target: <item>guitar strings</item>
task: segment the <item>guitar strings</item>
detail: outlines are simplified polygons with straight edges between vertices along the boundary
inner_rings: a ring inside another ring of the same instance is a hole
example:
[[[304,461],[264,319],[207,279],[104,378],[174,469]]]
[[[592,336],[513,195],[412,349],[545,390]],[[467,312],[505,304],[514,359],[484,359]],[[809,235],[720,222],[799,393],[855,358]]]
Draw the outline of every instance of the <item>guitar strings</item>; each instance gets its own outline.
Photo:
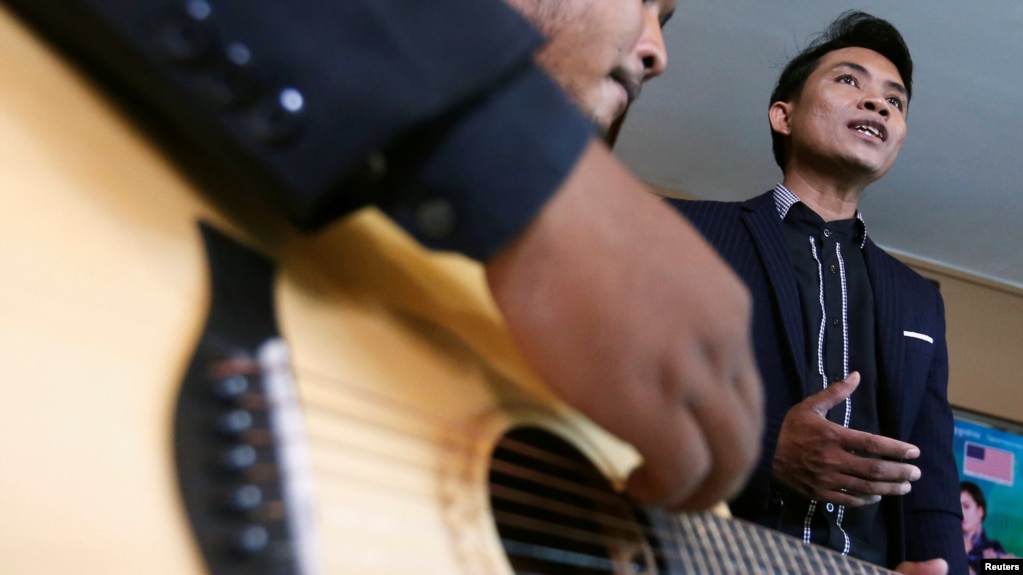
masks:
[[[375,403],[390,403],[389,408],[399,407],[414,419],[428,418],[433,419],[433,425],[448,429],[449,437],[456,432],[474,431],[472,426],[461,423],[451,422],[420,409],[414,408],[406,402],[400,402],[393,400],[387,400],[383,395],[365,390],[361,390],[364,395]],[[712,538],[708,536],[708,530],[701,527],[699,538],[688,537],[682,540],[687,545],[694,540],[701,541],[709,541],[713,544],[704,544],[699,547],[700,555],[696,555],[700,563],[705,563],[700,558],[709,552],[716,556],[720,556],[722,546],[721,541],[731,546],[732,557],[739,557],[734,554],[737,548],[734,535],[722,539],[719,535]],[[530,453],[533,457],[541,457],[553,462],[558,462],[560,466],[570,468],[578,468],[583,467],[589,471],[589,466],[582,466],[573,459],[569,459],[557,454],[551,453],[504,438],[500,442],[504,449],[512,449]],[[564,526],[540,522],[534,518],[521,518],[532,525],[534,529],[550,531],[556,528],[561,535],[565,535]],[[602,537],[589,532],[576,530],[573,537],[592,543],[595,537]],[[656,551],[662,561],[669,559],[682,559],[686,564],[691,563],[691,559],[686,556],[680,556],[674,553],[674,557],[667,555],[658,547]],[[546,483],[552,484],[556,481],[564,481],[559,478],[541,475],[537,477],[534,473],[532,478],[541,484]],[[625,506],[624,501],[618,496],[602,491],[594,491],[594,494],[608,497],[610,501]],[[661,535],[660,539],[670,541],[672,537],[665,537],[663,531],[651,530],[647,529],[648,535]],[[324,381],[335,387],[344,385],[334,378],[320,378]],[[373,426],[382,427],[381,423],[372,418],[367,418],[366,422]],[[464,437],[477,437],[477,433],[467,433],[458,438],[464,443]],[[578,484],[568,484],[566,489],[578,491]],[[636,523],[632,522],[626,522],[627,526],[634,531]],[[264,408],[269,407],[254,401],[252,406]],[[550,549],[542,550],[543,557],[550,556]],[[399,434],[406,438],[406,432],[393,429]],[[773,555],[777,557],[777,546],[772,546]],[[804,550],[796,547],[803,556],[804,562],[806,561]],[[620,518],[611,518],[611,522],[621,522]],[[307,400],[306,405],[311,406],[316,404]],[[817,560],[812,566],[819,567],[819,560]],[[761,561],[774,565],[775,563],[761,559]],[[345,386],[351,388],[349,391],[359,389],[352,386]],[[570,510],[578,516],[579,510]],[[346,419],[351,419],[350,414],[346,414]],[[829,556],[834,566],[835,560]],[[809,572],[813,572],[817,569],[811,568]],[[761,551],[761,558],[766,557]],[[373,455],[381,455],[374,451]],[[591,511],[583,508],[583,512]],[[676,529],[672,523],[672,531]],[[748,540],[744,544],[749,547]],[[563,557],[577,557],[571,555],[565,556]],[[585,561],[594,561],[592,558]],[[457,441],[453,444],[457,447]],[[505,515],[505,521],[509,520]],[[691,523],[686,521],[686,525]],[[792,542],[787,542],[792,546]]]
[[[464,455],[467,449],[478,448],[478,442],[471,439],[480,436],[472,424],[445,420],[408,404],[383,397],[374,391],[335,381],[331,378],[304,371],[303,376],[307,382],[323,382],[332,386],[341,385],[357,394],[365,397],[372,403],[385,404],[414,420],[428,420],[433,429],[429,430],[430,435],[442,437],[437,448],[451,455]],[[492,463],[506,474],[532,480],[538,483],[556,486],[568,491],[578,491],[584,488],[590,496],[602,500],[606,504],[622,504],[621,498],[615,494],[587,488],[582,485],[498,461]],[[543,460],[572,472],[586,471],[589,467],[556,454],[511,440],[505,439],[502,443],[502,447],[525,455]],[[533,495],[533,503],[548,506],[557,506],[562,512],[579,517],[583,517],[622,529],[635,526],[615,517],[594,512],[589,509]],[[307,408],[324,410],[331,414],[357,418],[362,424],[375,426],[390,432],[397,431],[403,438],[407,430],[398,430],[392,425],[382,424],[378,418],[368,417],[360,413],[338,413],[337,408],[320,402],[306,402]],[[367,454],[402,464],[418,467],[430,466],[429,463],[402,458],[390,452],[383,453],[367,448]],[[607,544],[599,533],[576,532],[573,538],[589,544]],[[336,446],[338,441],[345,443],[345,448],[363,448],[355,442],[336,438],[324,438],[311,433],[311,438],[330,440],[330,447]],[[497,497],[502,493],[507,495],[510,491],[498,489]],[[549,524],[554,531],[558,531],[560,526]],[[418,493],[424,497],[430,497],[432,493]],[[443,454],[438,454],[438,459],[444,459]]]
[[[546,456],[548,460],[561,462],[561,464],[570,467],[581,467],[573,461],[566,459],[554,454],[549,453],[524,445],[519,445],[514,447],[517,451],[524,452],[528,452],[532,455],[537,456]],[[463,428],[467,427],[463,424],[437,420],[446,427]],[[648,534],[656,535],[660,535],[663,540],[664,536],[663,531],[652,531],[648,530]],[[588,514],[592,517],[590,510],[583,508],[578,508],[584,513]],[[610,518],[610,523],[622,523],[616,518]],[[410,407],[401,403],[397,404],[404,409]],[[612,494],[607,496],[617,500]],[[503,446],[508,441],[506,440],[502,442]],[[546,501],[547,506],[552,502]],[[371,423],[377,423],[375,420]],[[432,419],[439,419],[430,417]]]
[[[344,387],[346,392],[344,398],[349,399],[352,394],[361,395],[372,405],[383,406],[394,412],[402,412],[412,421],[431,420],[429,424],[447,435],[448,439],[439,443],[430,442],[431,447],[449,451],[454,447],[465,451],[465,439],[480,437],[479,429],[465,421],[458,422],[438,416],[422,409],[416,409],[406,401],[400,401],[387,398],[377,390],[362,388],[340,381],[336,378],[311,373],[302,380],[321,381],[339,394],[337,387]],[[528,469],[513,466],[499,471],[506,474],[531,480],[540,486],[553,487],[565,493],[577,494],[585,490],[595,499],[604,499],[604,503],[625,509],[632,509],[621,497],[602,490],[589,490],[577,483],[567,482],[563,479]],[[562,537],[598,545],[620,540],[592,531],[574,529],[566,531],[565,526],[530,517],[503,513],[498,515],[507,523],[516,523],[540,532],[557,533]],[[545,459],[562,467],[591,469],[572,460],[503,438],[499,443],[502,449],[530,453],[531,457]],[[734,545],[734,539],[722,539],[716,536],[714,545],[701,545],[701,554],[710,550],[716,553],[725,544]],[[392,424],[388,430],[406,439],[415,438],[422,440],[423,429],[410,433],[408,429],[400,430]],[[630,521],[625,521],[618,517],[612,517],[609,521],[625,526],[625,531],[636,531],[636,521],[630,515]],[[364,417],[362,422],[383,429],[389,428],[374,417]],[[481,441],[471,442],[476,447],[472,453],[461,453],[467,462],[473,455],[480,456]],[[648,535],[660,535],[659,540],[671,541],[661,532],[644,528]],[[263,409],[271,407],[262,402],[254,400],[249,407]],[[237,362],[230,362],[230,372],[239,369]],[[250,372],[254,366],[248,363],[239,367]],[[304,405],[313,406],[318,405],[307,397]],[[297,390],[301,393],[310,389],[303,385]],[[501,462],[495,459],[494,465],[501,468]],[[346,421],[352,420],[352,414],[346,414]],[[662,562],[668,556],[660,553]],[[704,541],[707,537],[701,537],[696,541]],[[373,456],[379,456],[380,452],[373,452]]]
[[[433,426],[435,434],[441,436],[441,442],[430,442],[443,451],[451,454],[479,449],[478,428],[470,422],[450,421],[404,402],[389,398],[376,391],[344,383],[327,376],[310,372],[303,372],[303,381],[333,386],[342,385],[346,392],[354,392],[372,403],[400,412],[420,424],[425,420]],[[492,485],[491,492],[496,497],[527,498],[531,504],[540,504],[568,515],[593,521],[609,528],[632,530],[638,529],[648,537],[661,541],[672,541],[680,546],[692,547],[693,537],[681,538],[675,533],[633,522],[543,496],[515,491]],[[747,529],[724,537],[718,536],[717,544],[703,544],[698,551],[704,554],[713,553],[723,545],[732,545],[733,557],[756,555],[763,564],[780,564],[783,558],[778,555],[778,542],[772,543],[773,562],[767,559],[767,552],[758,540],[750,541]],[[583,488],[591,495],[610,504],[625,505],[625,501],[615,494],[590,488],[535,471],[505,467],[502,472],[536,481],[552,487],[577,490]],[[589,470],[588,466],[557,454],[505,438],[501,440],[501,447],[575,471]],[[818,569],[822,560],[820,554],[814,558],[808,557],[806,551],[818,551],[802,545],[792,547],[793,542],[779,538],[779,542],[789,544],[790,550]],[[394,426],[388,426],[373,418],[363,417],[361,423],[379,427],[408,439],[426,440]],[[609,538],[599,533],[579,531],[574,534],[584,542],[596,544],[607,543]],[[536,529],[565,533],[560,525],[531,518],[524,519]],[[667,553],[659,545],[652,550],[662,560],[681,560],[687,557],[680,552]],[[678,524],[692,530],[697,519],[706,520],[705,516],[691,514],[680,517]],[[303,403],[309,407],[336,412],[336,408],[313,402]],[[421,467],[430,464],[406,459],[402,463]],[[736,525],[714,522],[717,527],[724,525],[733,530]],[[327,442],[336,442],[338,438],[316,437]],[[701,527],[703,537],[695,540],[706,540],[707,528]],[[741,553],[736,542],[742,543],[746,551]],[[831,555],[823,554],[823,558],[836,562]],[[522,521],[503,513],[506,519]],[[860,568],[876,566],[861,563]],[[351,442],[345,447],[359,447]],[[710,534],[720,534],[716,527]],[[385,455],[378,452],[370,452],[375,456]],[[346,419],[355,414],[345,413]],[[867,571],[874,573],[887,573],[882,571]]]

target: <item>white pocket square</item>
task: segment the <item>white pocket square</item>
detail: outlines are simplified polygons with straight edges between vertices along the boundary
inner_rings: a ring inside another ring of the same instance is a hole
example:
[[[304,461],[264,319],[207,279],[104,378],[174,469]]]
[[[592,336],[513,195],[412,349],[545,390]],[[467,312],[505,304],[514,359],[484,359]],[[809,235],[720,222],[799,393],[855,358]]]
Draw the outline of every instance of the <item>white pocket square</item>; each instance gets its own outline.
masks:
[[[925,334],[920,333],[912,331],[904,331],[904,336],[913,338],[925,341],[928,343],[933,344],[934,342],[933,338]]]

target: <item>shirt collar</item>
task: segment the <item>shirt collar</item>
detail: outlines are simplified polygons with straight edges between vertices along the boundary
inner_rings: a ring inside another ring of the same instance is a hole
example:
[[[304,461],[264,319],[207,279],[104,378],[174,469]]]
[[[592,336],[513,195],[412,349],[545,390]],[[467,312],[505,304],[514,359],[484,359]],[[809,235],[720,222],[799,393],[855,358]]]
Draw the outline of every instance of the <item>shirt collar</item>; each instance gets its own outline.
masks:
[[[797,203],[801,202],[798,196],[781,183],[775,185],[773,197],[780,219],[784,220],[792,206]],[[859,234],[861,238],[860,245],[861,250],[865,246],[867,237],[866,227],[861,213],[858,209],[855,216],[859,223]]]

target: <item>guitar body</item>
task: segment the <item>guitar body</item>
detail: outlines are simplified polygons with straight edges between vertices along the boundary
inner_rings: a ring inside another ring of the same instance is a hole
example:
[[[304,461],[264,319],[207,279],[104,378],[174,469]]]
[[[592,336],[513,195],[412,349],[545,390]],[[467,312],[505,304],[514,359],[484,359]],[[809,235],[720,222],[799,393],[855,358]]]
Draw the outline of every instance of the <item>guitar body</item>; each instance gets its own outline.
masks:
[[[11,573],[201,573],[201,565],[177,500],[170,428],[176,383],[202,321],[205,294],[202,253],[189,220],[209,213],[167,165],[96,93],[4,11],[0,15],[0,47],[12,56],[0,70],[0,290],[0,384],[4,398],[0,405],[0,570]]]
[[[69,573],[177,575],[208,572],[184,508],[174,458],[175,401],[210,308],[209,265],[198,225],[201,221],[276,264],[273,289],[279,330],[290,352],[295,384],[302,404],[306,460],[314,483],[317,565],[304,571],[331,573],[511,573],[495,530],[486,488],[488,456],[505,429],[526,422],[556,431],[586,453],[614,483],[636,462],[633,453],[557,402],[518,359],[485,288],[481,268],[459,257],[430,255],[370,209],[312,237],[299,236],[270,219],[257,226],[213,206],[88,83],[6,12],[0,9],[0,48],[7,56],[0,70],[0,433],[0,572],[23,575]]]

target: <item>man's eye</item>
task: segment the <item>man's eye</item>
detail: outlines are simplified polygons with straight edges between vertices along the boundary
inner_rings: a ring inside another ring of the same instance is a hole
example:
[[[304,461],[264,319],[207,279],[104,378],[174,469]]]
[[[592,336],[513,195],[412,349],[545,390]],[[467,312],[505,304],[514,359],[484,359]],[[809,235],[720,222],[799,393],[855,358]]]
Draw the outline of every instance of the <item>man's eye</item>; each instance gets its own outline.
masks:
[[[903,102],[900,98],[894,97],[889,97],[888,102],[899,110],[903,110],[904,106]]]
[[[662,29],[672,17],[675,11],[673,2],[670,8],[661,0],[640,0],[644,6],[650,6],[655,7],[658,11],[658,20],[659,24]],[[666,11],[665,8],[669,8]]]
[[[853,76],[849,75],[842,75],[837,78],[838,82],[854,86],[858,85],[856,80]]]

